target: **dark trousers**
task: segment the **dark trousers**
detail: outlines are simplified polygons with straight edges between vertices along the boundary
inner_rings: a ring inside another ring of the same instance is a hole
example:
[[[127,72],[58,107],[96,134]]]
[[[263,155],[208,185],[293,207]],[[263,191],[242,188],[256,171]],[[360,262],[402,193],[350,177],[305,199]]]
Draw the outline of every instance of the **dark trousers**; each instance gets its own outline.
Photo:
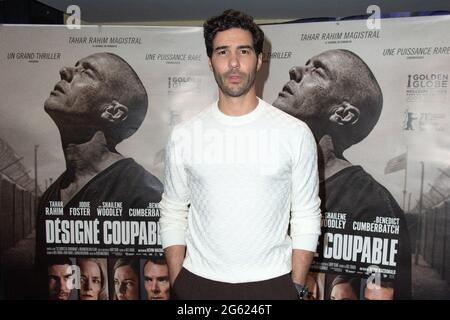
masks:
[[[192,273],[183,267],[173,284],[171,298],[178,300],[297,300],[297,294],[291,278],[290,273],[282,276],[267,280],[254,282],[240,283],[229,283],[210,280],[199,276]]]

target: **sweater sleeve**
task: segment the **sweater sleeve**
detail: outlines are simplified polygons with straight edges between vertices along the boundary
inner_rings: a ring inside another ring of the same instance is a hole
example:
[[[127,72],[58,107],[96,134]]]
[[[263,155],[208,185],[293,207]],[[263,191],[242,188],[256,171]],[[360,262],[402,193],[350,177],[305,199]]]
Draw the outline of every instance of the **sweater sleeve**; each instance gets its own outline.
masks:
[[[300,249],[315,252],[321,230],[320,225],[321,217],[320,208],[319,187],[317,154],[317,147],[312,133],[305,125],[294,147],[294,158],[292,167],[291,212],[290,224],[293,249]]]
[[[166,147],[165,160],[165,167],[164,190],[160,204],[160,210],[161,216],[159,221],[163,249],[173,245],[185,245],[185,234],[187,227],[187,222],[188,206],[190,201],[189,192],[187,186],[187,178],[184,165],[183,156],[181,150],[182,134],[175,128],[172,133]]]

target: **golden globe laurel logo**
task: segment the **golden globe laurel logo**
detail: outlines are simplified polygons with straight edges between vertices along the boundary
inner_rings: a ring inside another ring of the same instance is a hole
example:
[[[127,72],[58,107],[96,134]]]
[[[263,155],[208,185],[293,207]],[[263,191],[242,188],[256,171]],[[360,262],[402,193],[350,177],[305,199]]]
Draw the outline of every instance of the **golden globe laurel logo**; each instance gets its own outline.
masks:
[[[167,81],[168,89],[168,94],[175,94],[187,92],[191,92],[200,93],[201,83],[202,82],[200,77],[192,76],[169,76]]]
[[[428,88],[439,89],[448,87],[448,74],[444,73],[429,73],[431,74],[423,73],[419,74],[408,74],[407,88]]]
[[[412,132],[417,131],[430,131],[437,132],[444,131],[446,126],[447,118],[446,112],[448,91],[448,84],[449,78],[448,73],[412,73],[407,75],[406,84],[406,97],[407,107],[404,113],[403,125],[403,130]]]

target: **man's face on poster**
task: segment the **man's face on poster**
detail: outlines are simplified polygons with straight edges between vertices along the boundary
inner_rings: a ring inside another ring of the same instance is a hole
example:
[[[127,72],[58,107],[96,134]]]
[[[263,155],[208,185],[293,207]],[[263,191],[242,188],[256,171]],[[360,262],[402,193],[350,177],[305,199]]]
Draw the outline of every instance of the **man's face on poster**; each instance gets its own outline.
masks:
[[[48,266],[48,278],[49,300],[67,300],[73,287],[73,279],[72,277],[73,271],[71,266],[67,264],[61,265],[56,264]]]
[[[168,266],[165,264],[157,264],[149,261],[145,264],[144,271],[144,284],[146,292],[147,292],[148,300],[168,300],[170,296],[170,288]]]
[[[88,124],[92,122],[99,121],[102,107],[112,102],[113,99],[119,99],[113,95],[121,94],[111,88],[111,82],[120,75],[121,67],[119,63],[108,55],[99,53],[91,55],[80,60],[72,67],[64,67],[59,71],[61,80],[57,83],[44,104],[46,111],[55,119],[60,119],[65,116],[71,123],[76,124],[78,120],[84,124]]]
[[[298,66],[294,67],[289,70],[290,80],[285,85],[274,102],[273,105],[289,114],[306,122],[313,119],[322,120],[328,115],[328,111],[332,106],[337,104],[342,101],[342,96],[343,92],[340,88],[340,82],[345,68],[340,65],[347,60],[343,55],[335,51],[326,51],[308,60],[304,66]]]

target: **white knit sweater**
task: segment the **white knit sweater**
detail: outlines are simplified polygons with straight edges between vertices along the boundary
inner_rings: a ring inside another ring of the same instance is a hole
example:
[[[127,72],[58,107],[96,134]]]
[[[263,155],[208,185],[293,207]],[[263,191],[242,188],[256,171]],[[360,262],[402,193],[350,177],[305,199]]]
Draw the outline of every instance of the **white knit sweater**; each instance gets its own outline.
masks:
[[[163,248],[175,245],[187,245],[187,251],[183,266],[194,274],[213,280],[232,283],[259,281],[276,277],[291,272],[292,248],[315,251],[320,230],[320,200],[318,196],[318,179],[316,145],[312,133],[305,124],[260,99],[257,107],[246,115],[235,117],[224,115],[215,103],[192,119],[174,128],[166,149],[165,189],[162,197],[160,223]]]

